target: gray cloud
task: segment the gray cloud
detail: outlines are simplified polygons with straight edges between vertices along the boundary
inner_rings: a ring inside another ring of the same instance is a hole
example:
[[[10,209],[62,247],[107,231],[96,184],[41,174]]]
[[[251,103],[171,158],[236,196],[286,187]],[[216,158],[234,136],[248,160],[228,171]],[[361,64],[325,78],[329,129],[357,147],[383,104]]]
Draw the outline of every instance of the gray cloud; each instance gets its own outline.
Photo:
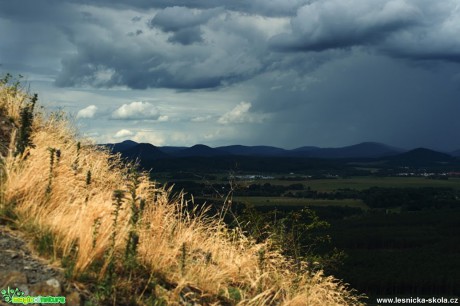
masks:
[[[273,50],[285,52],[307,52],[314,51],[318,52],[330,49],[344,49],[356,46],[360,46],[395,57],[417,60],[423,60],[460,61],[460,41],[455,37],[460,29],[460,9],[457,2],[453,0],[439,2],[423,0],[382,0],[370,2],[365,0],[326,0],[312,2],[298,9],[296,15],[292,17],[290,31],[271,38],[270,45]]]
[[[300,143],[328,146],[333,143],[337,146],[364,141],[378,140],[386,143],[409,148],[417,146],[454,149],[456,141],[452,142],[453,131],[460,128],[460,124],[456,117],[460,109],[456,96],[460,89],[454,80],[460,64],[439,64],[429,69],[419,65],[408,65],[403,61],[396,61],[380,55],[373,55],[354,50],[353,56],[331,61],[311,74],[312,83],[303,88],[291,88],[292,79],[288,76],[277,81],[280,87],[269,90],[261,90],[258,97],[254,102],[254,110],[271,113],[272,117],[270,124],[257,129],[257,138],[266,144],[272,139],[283,139],[283,135],[289,135],[283,145],[290,146]]]
[[[226,10],[266,16],[289,16],[295,13],[297,9],[303,5],[312,1],[313,0],[254,0],[250,1],[242,0],[157,0],[153,1],[147,0],[134,0],[130,1],[122,0],[69,0],[78,4],[84,3],[92,5],[111,6],[117,6],[121,8],[152,9],[159,9],[175,7],[180,7],[196,9],[205,9],[222,8]]]
[[[124,128],[137,134],[136,119],[143,124],[143,114],[134,112],[123,118],[136,120],[112,120],[109,110],[128,101],[164,101],[169,97],[176,97],[165,113],[151,113],[148,117],[155,120],[154,124],[168,130],[157,130],[153,138],[148,137],[152,127],[142,126],[144,139],[172,140],[176,144],[206,139],[210,144],[238,142],[243,133],[245,143],[293,146],[305,144],[333,146],[368,140],[382,141],[397,145],[414,144],[453,147],[452,130],[460,128],[454,115],[459,112],[458,105],[460,49],[460,10],[457,0],[339,0],[167,0],[154,1],[144,0],[61,0],[23,1],[0,1],[0,27],[2,31],[0,62],[2,69],[23,74],[36,81],[33,86],[43,85],[51,80],[61,88],[49,87],[49,92],[59,92],[58,99],[76,113],[84,107],[80,104],[73,104],[64,90],[77,100],[98,107],[98,120],[84,120],[88,132],[99,131],[99,139],[108,139]],[[200,106],[204,112],[192,113],[185,105],[197,105],[205,92],[208,97]],[[240,101],[247,101],[252,107],[242,105],[234,109]],[[90,91],[94,94],[90,100],[81,93]]]
[[[165,32],[173,32],[172,36],[168,38],[168,42],[178,43],[185,45],[189,45],[195,43],[203,42],[201,25],[206,24],[211,18],[216,17],[224,11],[221,9],[213,9],[198,11],[183,7],[168,7],[158,12],[148,24],[152,28],[158,28]]]
[[[198,27],[189,27],[191,28],[187,28],[176,31],[172,36],[168,38],[168,41],[174,43],[179,43],[183,45],[189,45],[195,43],[199,43],[203,42],[202,32],[200,28]]]
[[[279,50],[294,51],[319,51],[327,49],[340,48],[377,43],[393,33],[418,23],[422,16],[418,8],[404,0],[381,1],[353,0],[326,0],[311,3],[300,8],[291,21],[291,33],[281,34],[273,37],[271,41],[272,47]]]
[[[149,27],[157,27],[167,32],[175,32],[184,29],[198,26],[204,24],[214,17],[220,14],[223,11],[220,9],[216,9],[197,11],[192,10],[185,7],[179,7],[176,6],[172,7],[168,7],[164,9],[157,13],[154,17],[149,23]]]

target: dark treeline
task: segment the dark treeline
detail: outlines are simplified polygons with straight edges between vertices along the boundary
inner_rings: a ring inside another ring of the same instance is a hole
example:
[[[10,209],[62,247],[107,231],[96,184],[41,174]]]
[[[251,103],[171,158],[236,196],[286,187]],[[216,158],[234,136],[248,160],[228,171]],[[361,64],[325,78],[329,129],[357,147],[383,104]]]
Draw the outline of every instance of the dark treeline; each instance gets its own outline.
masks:
[[[364,190],[346,189],[340,189],[329,192],[320,192],[307,187],[300,183],[294,183],[286,186],[267,183],[254,183],[244,187],[240,187],[229,183],[207,183],[195,181],[182,180],[173,183],[175,191],[179,191],[184,190],[197,196],[204,196],[213,197],[220,193],[224,194],[232,191],[234,196],[285,197],[337,200],[348,199],[361,199],[368,207],[382,209],[397,208],[412,211],[430,208],[440,209],[441,208],[460,208],[460,191],[451,188],[443,187],[396,188],[372,187]]]

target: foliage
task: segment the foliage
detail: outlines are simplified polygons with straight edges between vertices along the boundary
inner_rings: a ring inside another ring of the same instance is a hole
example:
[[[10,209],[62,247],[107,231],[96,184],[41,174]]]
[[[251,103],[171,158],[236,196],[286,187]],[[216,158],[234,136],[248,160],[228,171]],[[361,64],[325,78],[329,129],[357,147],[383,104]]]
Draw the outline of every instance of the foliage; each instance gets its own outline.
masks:
[[[20,155],[24,153],[25,149],[28,147],[34,147],[31,138],[33,121],[34,117],[34,108],[36,103],[38,99],[38,95],[34,94],[31,98],[29,103],[23,106],[20,112],[20,116],[19,123],[20,127],[19,128],[18,138],[16,142],[16,155]]]
[[[325,233],[325,229],[329,229],[330,224],[321,220],[311,208],[305,208],[294,210],[282,211],[275,209],[262,212],[248,206],[240,216],[240,223],[244,224],[244,228],[250,236],[260,242],[270,239],[275,245],[281,249],[284,255],[293,258],[295,263],[300,267],[303,262],[307,262],[311,268],[319,270],[335,271],[340,265],[345,256],[344,252],[330,247],[331,240],[330,236]]]

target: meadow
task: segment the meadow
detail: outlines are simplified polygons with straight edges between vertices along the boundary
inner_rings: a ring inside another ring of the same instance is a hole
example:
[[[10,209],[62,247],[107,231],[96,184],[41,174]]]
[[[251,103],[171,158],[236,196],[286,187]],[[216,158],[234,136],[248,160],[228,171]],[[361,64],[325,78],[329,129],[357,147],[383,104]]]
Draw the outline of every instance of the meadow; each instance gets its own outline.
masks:
[[[329,244],[322,246],[330,252],[334,248],[341,250],[346,254],[330,273],[338,275],[360,291],[365,293],[370,297],[369,304],[375,302],[376,298],[396,296],[459,296],[460,265],[458,260],[460,241],[460,203],[459,199],[460,179],[455,177],[442,180],[422,177],[388,177],[374,176],[309,179],[286,179],[286,175],[281,174],[270,179],[250,180],[240,180],[232,184],[224,184],[222,179],[213,180],[177,181],[177,186],[193,193],[208,185],[213,185],[207,190],[229,190],[232,185],[235,211],[244,212],[245,207],[250,207],[268,216],[278,215],[274,218],[267,217],[265,221],[268,225],[276,222],[276,218],[284,218],[290,214],[308,207],[321,219],[331,225],[321,230],[318,234],[330,236],[331,240]],[[197,200],[218,204],[221,198],[208,195]],[[225,175],[214,173],[217,177]],[[307,224],[312,220],[304,219]]]
[[[47,113],[36,106],[37,96],[28,94],[8,76],[0,81],[0,113],[2,124],[8,123],[10,129],[2,129],[0,181],[0,220],[8,225],[26,233],[41,254],[63,268],[69,280],[85,288],[88,305],[172,305],[185,304],[232,305],[362,305],[361,297],[339,280],[301,262],[294,265],[291,258],[282,255],[279,249],[269,240],[257,242],[237,228],[227,226],[223,221],[222,214],[209,215],[206,208],[184,209],[188,204],[183,194],[171,195],[171,190],[160,186],[151,180],[148,173],[138,171],[134,165],[123,163],[120,158],[80,137],[63,112]]]

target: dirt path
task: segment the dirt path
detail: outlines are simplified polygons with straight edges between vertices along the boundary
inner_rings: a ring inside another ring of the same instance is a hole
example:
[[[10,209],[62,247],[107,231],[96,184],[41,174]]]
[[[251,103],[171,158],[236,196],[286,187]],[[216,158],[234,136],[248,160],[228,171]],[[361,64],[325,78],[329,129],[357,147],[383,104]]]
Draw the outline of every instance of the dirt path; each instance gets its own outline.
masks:
[[[20,232],[12,230],[6,226],[0,225],[0,305],[14,305],[5,301],[5,296],[9,288],[13,290],[18,289],[24,293],[24,296],[62,296],[66,297],[66,301],[65,305],[83,305],[83,300],[81,292],[72,284],[66,281],[62,270],[57,267],[53,266],[47,261],[35,255],[28,246],[26,237]]]

